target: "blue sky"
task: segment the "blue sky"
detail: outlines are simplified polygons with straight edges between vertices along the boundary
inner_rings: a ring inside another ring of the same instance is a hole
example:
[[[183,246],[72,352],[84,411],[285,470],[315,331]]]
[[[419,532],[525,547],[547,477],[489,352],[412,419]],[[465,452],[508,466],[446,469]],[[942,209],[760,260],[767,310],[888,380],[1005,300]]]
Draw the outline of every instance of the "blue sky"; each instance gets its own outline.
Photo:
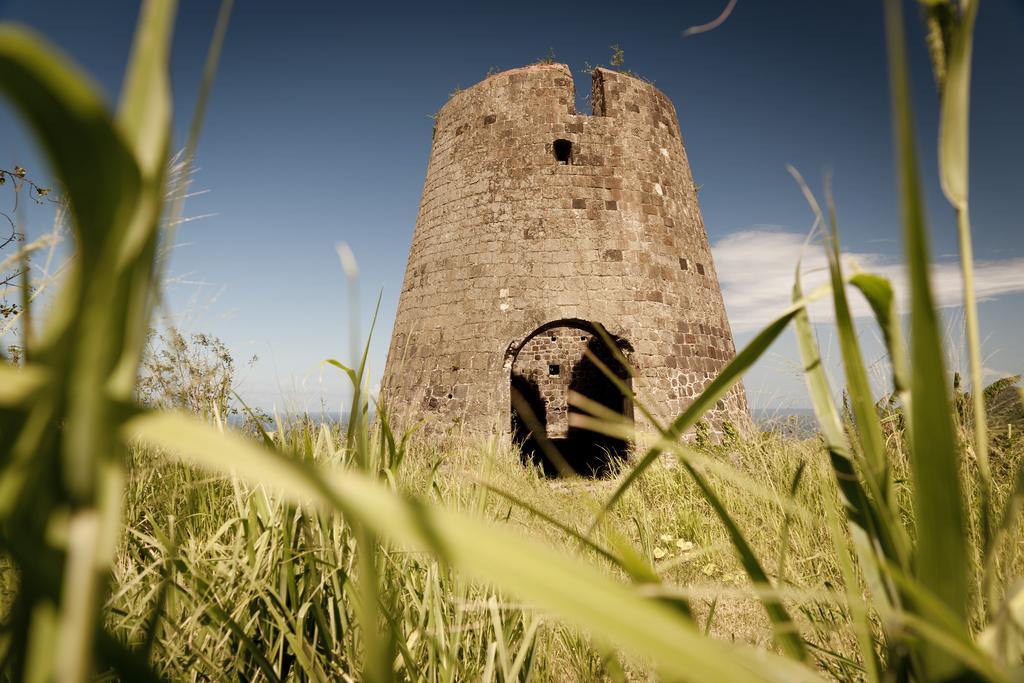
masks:
[[[430,148],[431,117],[453,90],[478,82],[492,68],[514,68],[552,52],[575,73],[581,111],[590,82],[584,66],[607,63],[613,42],[625,50],[625,66],[652,80],[675,102],[738,345],[749,339],[760,321],[784,305],[800,241],[810,226],[811,214],[785,166],[792,163],[819,189],[823,172],[832,171],[844,247],[861,264],[900,278],[901,249],[890,137],[881,3],[849,0],[799,3],[740,0],[729,21],[713,32],[683,39],[682,29],[714,19],[725,1],[698,0],[685,3],[425,3],[404,8],[385,3],[270,2],[237,0],[201,142],[194,189],[207,191],[190,201],[187,214],[205,217],[182,226],[171,263],[169,302],[180,326],[221,336],[240,359],[258,354],[258,364],[240,372],[240,393],[262,407],[336,409],[344,383],[319,363],[326,357],[348,358],[352,313],[335,246],[347,241],[358,260],[361,332],[379,292],[383,300],[370,362],[376,377],[382,370]],[[1024,299],[1024,248],[1019,205],[1024,169],[1024,4],[1016,0],[982,0],[977,29],[972,129],[972,206],[980,284],[989,297],[980,307],[986,366],[993,375],[1024,370],[1024,351],[1019,346]],[[0,16],[30,24],[74,56],[113,101],[118,91],[138,7],[122,0],[66,1],[0,0]],[[954,362],[960,355],[953,215],[938,189],[935,170],[936,97],[914,3],[907,3],[916,110],[936,262],[936,287],[944,294]],[[179,137],[187,123],[218,4],[209,0],[183,0],[174,44],[173,77]],[[746,379],[752,404],[780,408],[807,405],[788,334]],[[24,131],[6,106],[0,108],[0,166],[22,164],[45,182],[49,175]],[[869,357],[879,353],[871,326],[862,326]],[[46,227],[45,211],[32,211],[30,230]],[[830,346],[829,329],[821,326],[822,342]]]

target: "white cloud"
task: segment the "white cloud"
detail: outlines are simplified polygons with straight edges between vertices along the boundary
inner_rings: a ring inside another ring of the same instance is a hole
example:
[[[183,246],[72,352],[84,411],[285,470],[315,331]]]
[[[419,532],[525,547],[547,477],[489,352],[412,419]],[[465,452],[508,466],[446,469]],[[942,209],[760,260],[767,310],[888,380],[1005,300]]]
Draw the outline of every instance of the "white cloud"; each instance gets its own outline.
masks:
[[[811,245],[804,250],[804,236],[793,232],[756,229],[733,234],[718,241],[712,248],[724,299],[734,333],[761,329],[790,304],[796,264],[803,254],[803,291],[808,292],[827,281],[827,263],[824,251],[820,244]],[[994,299],[1001,295],[1024,291],[1024,257],[975,262],[975,290],[980,299]],[[843,252],[844,267],[848,273],[855,267],[887,277],[894,285],[901,312],[906,310],[905,267],[879,252]],[[961,306],[961,281],[958,261],[943,260],[933,264],[931,271],[933,292],[940,307]],[[828,322],[833,319],[830,301],[821,301],[811,307],[812,321]],[[849,297],[854,317],[870,317],[871,311],[861,296],[855,292]]]

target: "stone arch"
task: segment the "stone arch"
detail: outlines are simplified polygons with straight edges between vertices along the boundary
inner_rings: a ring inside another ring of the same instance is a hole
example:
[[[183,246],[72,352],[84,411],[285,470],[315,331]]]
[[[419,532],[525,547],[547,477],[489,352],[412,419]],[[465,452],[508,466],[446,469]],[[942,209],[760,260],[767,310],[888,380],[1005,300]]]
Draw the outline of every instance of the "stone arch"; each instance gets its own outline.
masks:
[[[560,319],[545,323],[509,346],[506,355],[510,392],[512,437],[520,446],[524,463],[537,463],[549,474],[557,474],[561,465],[566,464],[578,473],[589,476],[603,476],[613,469],[615,461],[624,457],[629,443],[623,439],[607,437],[572,425],[571,414],[578,410],[568,402],[569,391],[575,391],[632,420],[632,404],[627,394],[622,392],[587,355],[587,350],[628,387],[632,385],[630,374],[622,359],[629,363],[633,348],[626,339],[609,334],[601,324],[579,319]],[[615,348],[609,348],[604,339],[609,339]]]

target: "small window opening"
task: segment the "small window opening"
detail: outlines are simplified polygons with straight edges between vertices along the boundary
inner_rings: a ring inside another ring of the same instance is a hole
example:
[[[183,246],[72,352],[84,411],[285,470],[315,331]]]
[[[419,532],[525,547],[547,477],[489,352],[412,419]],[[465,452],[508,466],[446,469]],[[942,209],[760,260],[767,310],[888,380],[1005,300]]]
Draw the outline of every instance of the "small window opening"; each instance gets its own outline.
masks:
[[[555,335],[550,335],[550,340],[554,342],[555,341],[557,341],[557,336]]]
[[[580,340],[583,341],[587,341],[587,337],[585,336],[580,336]]]
[[[560,364],[549,364],[549,376],[558,376],[560,373]]]
[[[705,274],[705,270],[703,264],[698,263],[696,267],[697,271],[700,275],[704,275]]]
[[[686,258],[679,258],[679,263],[682,270],[688,270],[688,262]]]
[[[572,142],[565,139],[556,139],[553,144],[553,149],[556,160],[562,164],[571,164],[572,150]]]

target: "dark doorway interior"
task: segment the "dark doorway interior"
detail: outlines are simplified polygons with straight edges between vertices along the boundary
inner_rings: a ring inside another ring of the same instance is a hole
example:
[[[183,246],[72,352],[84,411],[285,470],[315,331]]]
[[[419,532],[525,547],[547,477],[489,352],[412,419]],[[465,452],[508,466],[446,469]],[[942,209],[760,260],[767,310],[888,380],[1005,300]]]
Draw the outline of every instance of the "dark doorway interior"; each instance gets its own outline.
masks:
[[[585,352],[589,351],[628,387],[630,383],[629,372],[618,357],[629,348],[623,340],[615,340],[618,352],[608,348],[594,328],[556,325],[544,327],[544,334],[534,333],[520,348],[513,363],[511,379],[513,439],[520,445],[524,464],[538,464],[549,477],[559,474],[559,459],[580,475],[595,477],[606,476],[612,472],[616,463],[626,455],[628,444],[626,440],[604,436],[572,425],[572,414],[579,410],[568,404],[569,391],[581,394],[621,415],[632,418],[632,406],[628,398]]]

